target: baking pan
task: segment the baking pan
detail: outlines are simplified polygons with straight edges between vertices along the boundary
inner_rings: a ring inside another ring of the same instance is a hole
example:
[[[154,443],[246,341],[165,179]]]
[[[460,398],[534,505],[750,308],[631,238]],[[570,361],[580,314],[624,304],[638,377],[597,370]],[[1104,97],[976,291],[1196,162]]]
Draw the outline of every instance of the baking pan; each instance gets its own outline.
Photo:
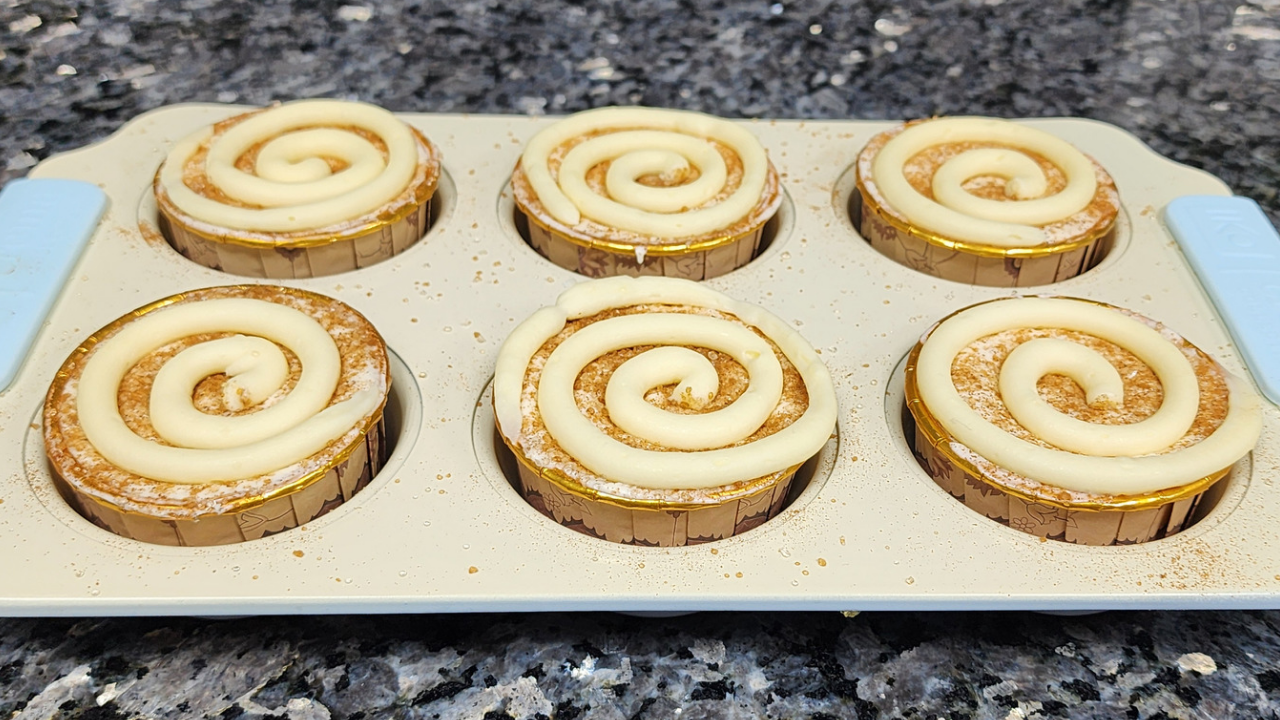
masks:
[[[185,260],[159,234],[150,180],[171,145],[192,130],[246,109],[220,105],[180,105],[141,115],[101,143],[46,160],[30,176],[89,180],[107,192],[109,207],[10,389],[0,401],[0,614],[14,616],[612,610],[618,611],[963,609],[1280,608],[1280,408],[1265,402],[1261,443],[1233,471],[1195,525],[1170,538],[1132,546],[1080,547],[1023,534],[977,515],[940,490],[913,458],[902,427],[902,361],[924,330],[957,308],[1009,294],[1047,293],[1085,297],[1125,307],[1164,322],[1242,376],[1245,372],[1220,320],[1160,219],[1161,208],[1179,195],[1228,195],[1219,179],[1159,157],[1124,130],[1074,118],[1023,121],[1067,140],[1100,161],[1117,181],[1123,204],[1114,245],[1096,268],[1065,282],[1019,290],[961,284],[924,275],[877,252],[859,236],[850,217],[854,159],[865,142],[891,122],[746,121],[781,173],[786,196],[757,260],[707,284],[736,298],[761,305],[792,323],[820,351],[834,378],[840,407],[837,433],[801,473],[790,505],[776,518],[744,534],[705,545],[660,549],[612,544],[558,526],[524,503],[508,481],[513,469],[494,433],[489,389],[498,347],[515,324],[582,278],[539,257],[517,229],[507,180],[525,141],[549,118],[403,114],[441,149],[444,165],[430,229],[417,245],[372,267],[320,279],[272,281],[333,296],[357,308],[383,333],[394,356],[389,431],[396,444],[385,468],[362,493],[329,514],[294,530],[238,545],[194,548],[159,546],[118,537],[83,520],[58,495],[51,482],[39,424],[43,396],[64,357],[93,331],[138,306],[188,289],[246,281]]]

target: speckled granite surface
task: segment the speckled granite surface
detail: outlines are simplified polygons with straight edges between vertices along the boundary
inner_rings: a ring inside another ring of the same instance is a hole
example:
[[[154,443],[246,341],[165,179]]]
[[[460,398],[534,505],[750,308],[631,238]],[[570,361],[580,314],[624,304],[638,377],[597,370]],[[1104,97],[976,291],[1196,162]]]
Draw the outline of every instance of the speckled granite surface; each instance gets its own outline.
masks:
[[[187,620],[62,620],[6,622],[0,650],[0,712],[23,718],[219,717],[313,719],[332,717],[478,719],[551,717],[560,719],[879,718],[1270,718],[1280,709],[1280,669],[1276,662],[1277,617],[1263,613],[1115,613],[1077,619],[1015,614],[864,615],[848,620],[836,614],[704,614],[669,620],[643,620],[619,616],[499,616],[259,619],[219,622]]]
[[[0,161],[6,178],[20,175],[39,159],[107,135],[124,120],[153,107],[186,100],[252,103],[316,96],[357,98],[402,111],[563,113],[598,105],[634,103],[702,110],[728,116],[839,118],[903,118],[965,113],[1004,116],[1083,116],[1111,122],[1132,132],[1168,157],[1206,169],[1280,215],[1280,2],[1226,2],[958,0],[947,2],[724,2],[610,0],[598,3],[476,0],[390,3],[203,1],[10,2],[0,3],[0,125]]]
[[[18,178],[43,157],[99,139],[139,112],[183,100],[256,103],[310,96],[354,97],[404,111],[562,113],[602,104],[631,103],[698,109],[729,116],[896,118],[965,113],[1016,116],[1076,115],[1112,122],[1134,133],[1166,156],[1206,169],[1280,217],[1280,3],[961,0],[943,3],[909,2],[506,2],[396,3],[151,1],[9,2],[0,12],[0,177]],[[1016,614],[864,615],[850,620],[833,614],[703,614],[665,621],[590,615],[185,620],[0,620],[0,716],[27,718],[215,717],[666,718],[1188,718],[1277,717],[1280,688],[1280,613],[1213,613],[1112,613],[1076,619]]]

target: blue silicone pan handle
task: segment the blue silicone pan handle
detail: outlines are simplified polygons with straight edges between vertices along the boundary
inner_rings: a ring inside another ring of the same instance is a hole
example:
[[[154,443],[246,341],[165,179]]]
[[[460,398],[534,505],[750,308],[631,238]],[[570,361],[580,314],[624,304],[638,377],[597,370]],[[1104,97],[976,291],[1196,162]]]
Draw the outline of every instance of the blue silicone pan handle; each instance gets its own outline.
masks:
[[[1217,196],[1184,196],[1170,202],[1164,212],[1165,222],[1227,326],[1245,363],[1263,394],[1273,403],[1280,404],[1280,235],[1256,202],[1248,198]]]
[[[6,185],[0,195],[0,392],[6,391],[16,376],[49,312],[105,210],[107,198],[101,189],[91,183],[59,179],[19,179]]]

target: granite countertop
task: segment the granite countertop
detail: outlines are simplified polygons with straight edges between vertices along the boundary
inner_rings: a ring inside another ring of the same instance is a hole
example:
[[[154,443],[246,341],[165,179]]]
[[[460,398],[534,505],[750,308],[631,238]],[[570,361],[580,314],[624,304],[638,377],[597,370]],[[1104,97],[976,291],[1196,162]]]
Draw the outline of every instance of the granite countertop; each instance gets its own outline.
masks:
[[[173,102],[256,103],[315,96],[361,99],[404,112],[564,113],[599,105],[634,103],[701,110],[732,117],[897,119],[949,114],[1090,117],[1120,126],[1172,159],[1205,169],[1280,217],[1280,2],[1156,2],[957,0],[946,2],[725,2],[529,0],[379,3],[113,0],[98,2],[0,2],[0,172],[4,181],[20,177],[43,158],[102,138],[140,112]],[[670,620],[587,614],[257,618],[221,621],[186,619],[0,619],[0,717],[560,718],[1178,718],[1277,717],[1280,704],[1280,613],[1240,612],[1115,612],[1071,618],[1019,613],[866,614],[849,619],[834,613],[706,613]]]

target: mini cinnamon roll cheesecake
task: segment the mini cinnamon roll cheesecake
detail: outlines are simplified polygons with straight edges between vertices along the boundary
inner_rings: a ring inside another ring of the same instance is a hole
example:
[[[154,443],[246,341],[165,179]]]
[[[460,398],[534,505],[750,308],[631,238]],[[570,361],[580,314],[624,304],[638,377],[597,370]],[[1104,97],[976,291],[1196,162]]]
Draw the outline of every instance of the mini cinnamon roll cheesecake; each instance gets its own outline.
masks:
[[[441,174],[439,152],[421,133],[384,109],[363,103],[333,100],[302,100],[242,114],[201,129],[175,144],[156,175],[154,189],[162,232],[175,249],[197,263],[238,275],[274,278],[298,278],[322,276],[366,267],[403,251],[420,239],[429,225],[430,204]]]
[[[862,150],[856,164],[857,192],[852,200],[855,224],[874,249],[913,269],[948,280],[988,286],[1031,286],[1067,280],[1097,265],[1111,246],[1120,205],[1114,180],[1099,164],[1057,136],[1017,123],[992,118],[958,117],[915,121],[874,136]]]
[[[1131,544],[1166,537],[1184,528],[1202,495],[1255,446],[1261,431],[1260,397],[1195,346],[1163,326],[1127,310],[1087,300],[1052,297],[1027,297],[990,301],[956,312],[933,327],[909,354],[905,375],[907,404],[915,429],[915,448],[921,463],[941,487],[976,511],[1016,529],[1053,539],[1088,545]]]
[[[518,213],[527,225],[530,245],[555,264],[590,277],[621,275],[661,275],[698,280],[718,276],[748,263],[757,253],[765,223],[776,213],[782,200],[779,178],[756,136],[738,124],[700,113],[636,107],[609,107],[578,113],[540,131],[528,142],[510,181]]]
[[[734,300],[694,282],[670,278],[614,278],[585,282],[564,292],[554,305],[537,311],[513,331],[500,350],[494,382],[494,404],[498,433],[517,458],[522,494],[530,504],[562,525],[609,541],[642,545],[686,545],[722,539],[758,526],[781,511],[796,470],[827,443],[835,428],[836,401],[830,375],[813,348],[781,319],[756,306]]]
[[[137,309],[94,333],[69,356],[49,389],[43,415],[46,450],[59,491],[83,517],[123,537],[170,545],[216,545],[258,538],[300,525],[334,508],[363,488],[380,468],[386,453],[382,414],[389,387],[388,355],[380,335],[362,315],[340,301],[303,290],[263,285],[206,288],[175,295]]]

